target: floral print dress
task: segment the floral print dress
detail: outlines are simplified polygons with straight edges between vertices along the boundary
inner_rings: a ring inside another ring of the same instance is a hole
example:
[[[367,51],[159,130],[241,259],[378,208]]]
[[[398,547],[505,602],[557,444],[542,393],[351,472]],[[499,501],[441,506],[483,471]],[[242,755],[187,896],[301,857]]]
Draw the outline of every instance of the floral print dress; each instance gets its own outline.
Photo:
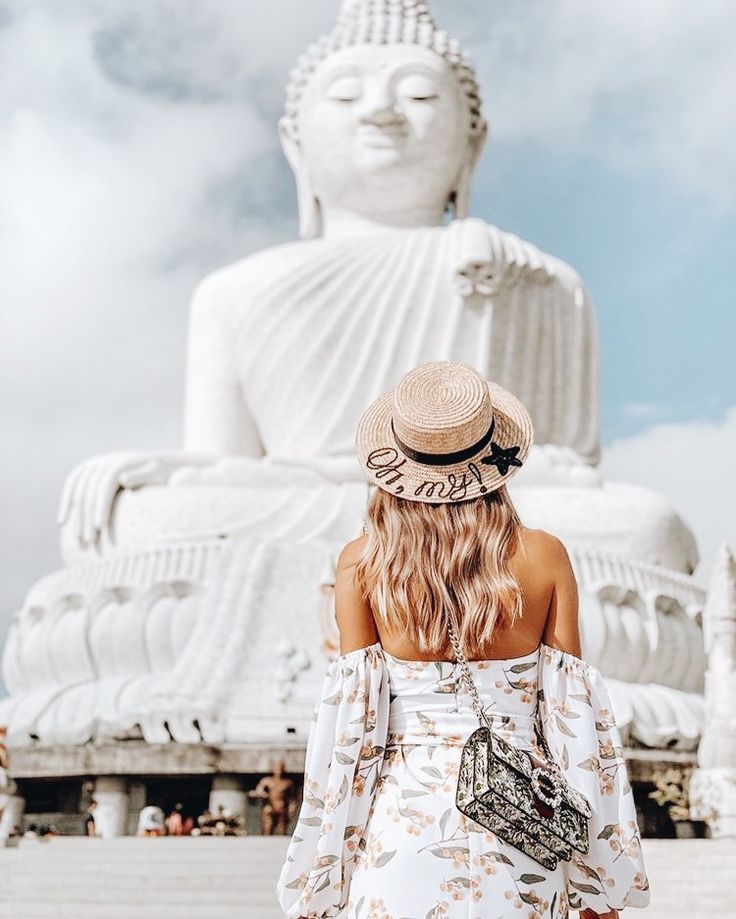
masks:
[[[457,663],[448,661],[407,661],[390,655],[377,643],[338,657],[329,664],[308,740],[303,803],[277,886],[278,900],[289,919],[508,919],[563,919],[570,911],[590,907],[598,912],[649,905],[649,891],[631,788],[607,689],[599,672],[581,659],[543,644],[523,657],[469,662],[493,729],[520,748],[543,754],[534,737],[534,717],[538,705],[546,742],[568,781],[588,798],[594,811],[589,823],[590,851],[550,870],[459,812],[454,803],[462,745],[477,724]]]

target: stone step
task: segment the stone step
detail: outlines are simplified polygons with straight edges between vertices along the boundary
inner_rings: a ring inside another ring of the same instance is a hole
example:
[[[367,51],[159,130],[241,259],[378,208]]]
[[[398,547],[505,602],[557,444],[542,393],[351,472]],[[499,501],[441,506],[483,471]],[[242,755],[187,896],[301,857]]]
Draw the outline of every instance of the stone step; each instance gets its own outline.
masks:
[[[23,841],[17,848],[0,849],[0,919],[236,919],[283,919],[274,897],[274,884],[288,844],[284,837],[227,839],[147,839],[125,838],[104,840],[70,837],[44,843]],[[700,919],[730,915],[730,880],[736,862],[736,840],[672,840],[644,839],[643,844],[652,890],[652,907],[625,914],[644,919]]]

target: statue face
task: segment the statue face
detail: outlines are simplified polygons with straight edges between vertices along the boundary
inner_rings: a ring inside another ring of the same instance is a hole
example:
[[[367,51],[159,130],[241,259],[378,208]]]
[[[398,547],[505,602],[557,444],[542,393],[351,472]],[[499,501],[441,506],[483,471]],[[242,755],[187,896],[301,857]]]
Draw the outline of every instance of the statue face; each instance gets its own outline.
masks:
[[[351,46],[333,53],[318,66],[304,90],[299,115],[300,156],[313,192],[323,206],[341,207],[369,213],[376,210],[443,206],[456,187],[461,170],[471,161],[470,111],[454,71],[446,61],[431,50],[412,45],[365,45]]]

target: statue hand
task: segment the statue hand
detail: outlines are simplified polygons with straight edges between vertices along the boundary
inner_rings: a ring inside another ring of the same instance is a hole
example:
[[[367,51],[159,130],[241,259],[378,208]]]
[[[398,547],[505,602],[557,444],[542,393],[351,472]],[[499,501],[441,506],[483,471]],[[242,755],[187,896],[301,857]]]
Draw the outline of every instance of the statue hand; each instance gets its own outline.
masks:
[[[127,451],[107,454],[88,459],[75,466],[67,476],[63,486],[57,517],[59,527],[69,527],[81,546],[100,548],[102,537],[111,538],[110,526],[115,497],[121,489],[166,483],[174,469],[184,465],[211,464],[218,458],[213,455],[182,452],[163,454],[150,454],[141,452]]]
[[[120,473],[120,485],[124,488],[132,489],[148,485],[163,485],[168,483],[173,472],[185,466],[206,466],[216,463],[220,457],[209,454],[182,453],[157,454],[147,458],[137,465],[126,469]]]

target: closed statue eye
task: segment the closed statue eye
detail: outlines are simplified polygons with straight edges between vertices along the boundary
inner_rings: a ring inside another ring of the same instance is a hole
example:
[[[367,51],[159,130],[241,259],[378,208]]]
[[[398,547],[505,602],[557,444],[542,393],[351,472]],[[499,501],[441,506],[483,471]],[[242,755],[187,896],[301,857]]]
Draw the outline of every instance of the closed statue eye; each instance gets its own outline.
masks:
[[[432,79],[423,75],[414,75],[403,78],[397,86],[398,93],[405,98],[414,101],[420,102],[436,100],[439,96],[438,88]]]
[[[355,101],[361,97],[363,89],[361,81],[358,78],[350,76],[344,76],[338,78],[331,82],[326,91],[326,97],[332,101],[347,103]]]

